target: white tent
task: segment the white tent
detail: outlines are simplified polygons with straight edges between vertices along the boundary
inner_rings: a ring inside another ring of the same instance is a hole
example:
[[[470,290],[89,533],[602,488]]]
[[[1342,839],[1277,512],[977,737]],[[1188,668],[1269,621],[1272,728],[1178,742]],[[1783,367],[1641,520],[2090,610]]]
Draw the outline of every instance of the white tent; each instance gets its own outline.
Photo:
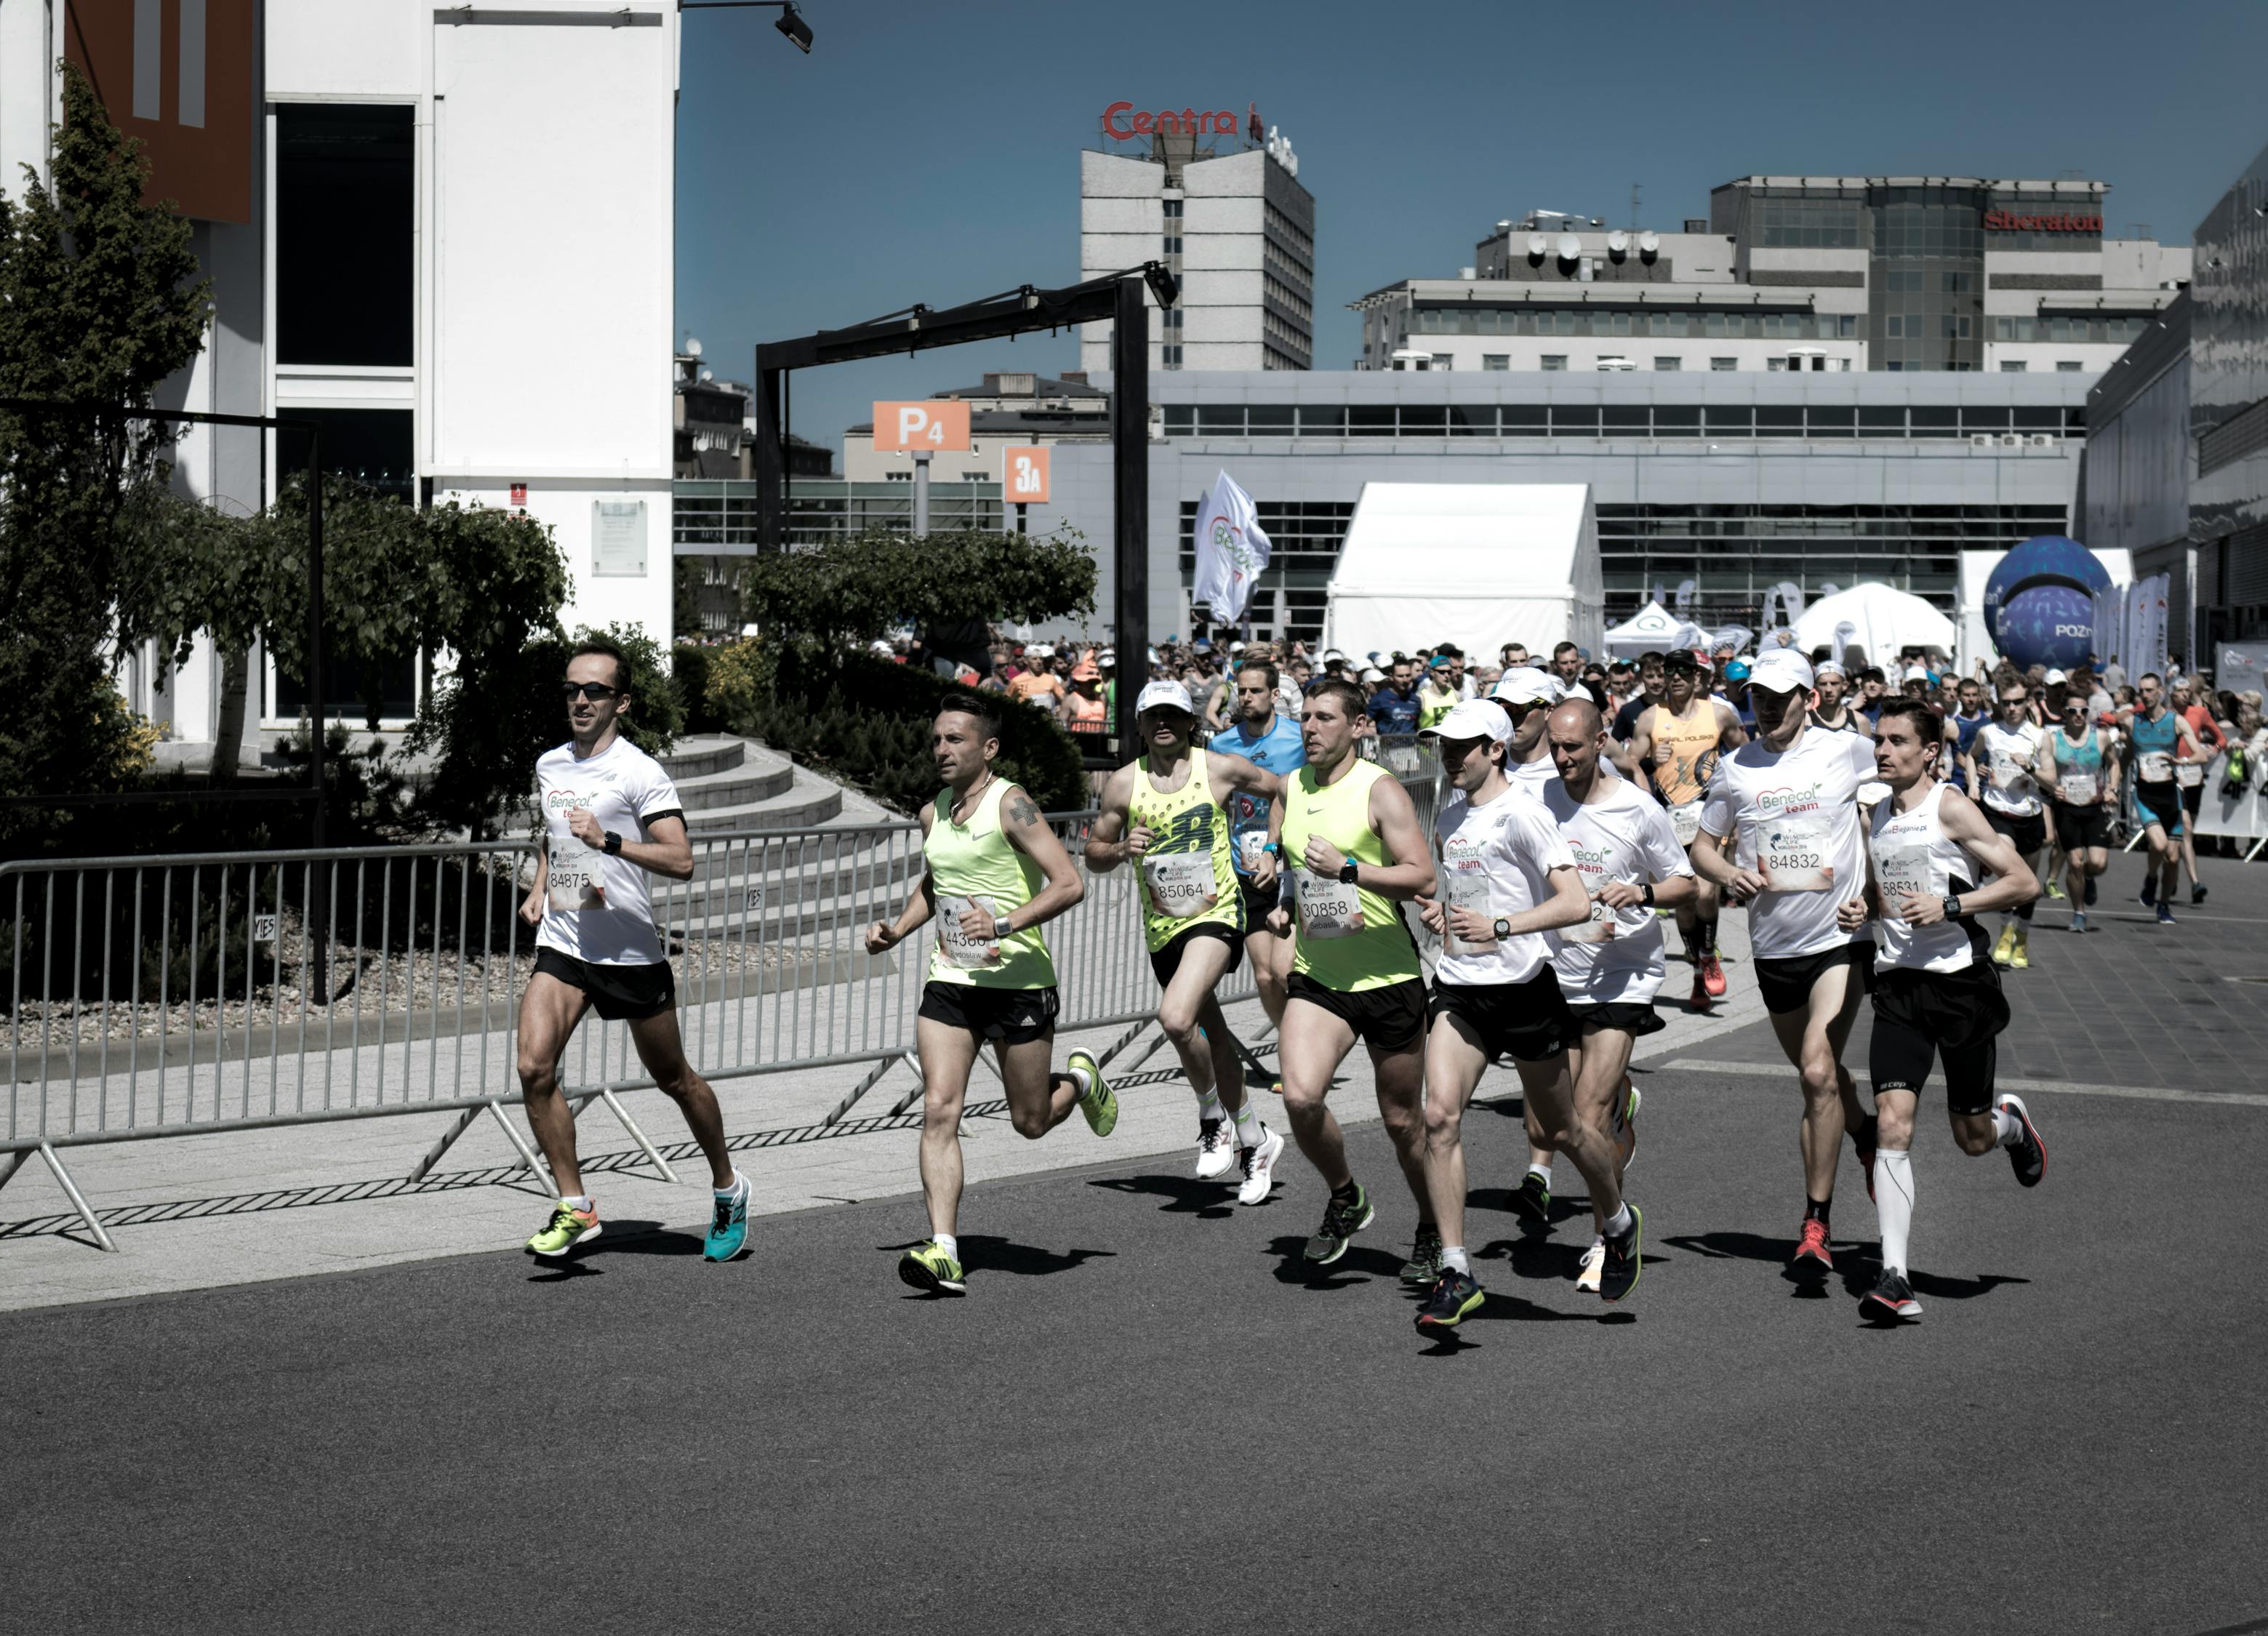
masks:
[[[1616,658],[1633,657],[1650,651],[1667,652],[1673,649],[1703,649],[1711,645],[1711,636],[1697,626],[1668,611],[1659,601],[1650,601],[1629,620],[1604,632],[1606,653]]]
[[[1871,664],[1888,665],[1904,647],[1936,648],[1951,656],[1957,642],[1954,622],[1924,599],[1877,582],[1867,582],[1812,603],[1794,623],[1796,645],[1807,652],[1830,646],[1838,661],[1846,658],[1845,647],[1857,646]]]
[[[1372,482],[1365,483],[1327,594],[1323,645],[1351,652],[1404,651],[1454,642],[1471,654],[1492,657],[1503,644],[1517,640],[1538,654],[1567,639],[1595,654],[1602,647],[1603,590],[1595,517],[1588,484],[1408,483]]]
[[[1973,674],[1978,660],[1990,664],[1999,657],[1983,608],[1989,577],[2007,555],[2005,551],[1973,550],[1960,553],[1958,604],[1959,646],[1955,656],[1962,674]],[[2117,586],[2129,586],[2134,581],[2131,551],[2122,549],[2090,549]]]

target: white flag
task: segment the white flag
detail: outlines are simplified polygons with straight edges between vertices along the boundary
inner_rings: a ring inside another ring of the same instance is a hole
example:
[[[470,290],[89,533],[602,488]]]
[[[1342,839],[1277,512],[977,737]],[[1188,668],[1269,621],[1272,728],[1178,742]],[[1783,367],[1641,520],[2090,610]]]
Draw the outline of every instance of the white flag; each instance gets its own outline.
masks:
[[[1196,564],[1191,601],[1207,604],[1216,623],[1233,623],[1242,617],[1256,579],[1268,564],[1272,546],[1258,522],[1250,497],[1223,470],[1201,504],[1195,523]]]

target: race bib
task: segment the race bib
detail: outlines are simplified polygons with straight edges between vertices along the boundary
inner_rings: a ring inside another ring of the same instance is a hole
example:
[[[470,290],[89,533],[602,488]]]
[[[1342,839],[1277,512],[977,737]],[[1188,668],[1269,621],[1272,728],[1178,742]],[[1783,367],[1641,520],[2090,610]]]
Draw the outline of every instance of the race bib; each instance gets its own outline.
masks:
[[[1616,934],[1617,924],[1616,911],[1594,896],[1589,900],[1590,918],[1575,925],[1558,929],[1557,935],[1563,943],[1582,945],[1600,944],[1610,940]]]
[[[2086,770],[2063,772],[2058,782],[2059,797],[2065,804],[2076,807],[2093,804],[2100,794],[2099,782],[2095,775]]]
[[[1240,867],[1247,874],[1256,871],[1268,839],[1264,829],[1239,831],[1234,837]]]
[[[1388,748],[1385,753],[1384,763],[1389,771],[1401,775],[1413,774],[1418,770],[1421,760],[1419,752],[1416,747],[1404,745]]]
[[[1927,844],[1905,844],[1876,846],[1874,852],[1876,876],[1886,917],[1897,918],[1907,898],[1932,895],[1930,853]]]
[[[1187,852],[1144,856],[1141,866],[1152,911],[1162,917],[1181,919],[1199,914],[1217,904],[1219,894],[1210,852]]]
[[[1354,936],[1364,929],[1364,917],[1358,887],[1301,869],[1298,871],[1296,887],[1300,935],[1318,940]]]
[[[1765,818],[1759,822],[1757,832],[1757,870],[1765,879],[1767,889],[1778,892],[1821,891],[1829,889],[1834,885],[1834,871],[1830,858],[1833,826],[1828,815],[1815,813]]]
[[[1489,882],[1484,874],[1451,873],[1447,877],[1446,897],[1450,909],[1464,909],[1484,917],[1491,917],[1491,906]],[[1473,942],[1457,937],[1453,930],[1445,934],[1445,951],[1451,955],[1474,955],[1484,954],[1497,947],[1494,938]]]
[[[2199,787],[2204,783],[2205,770],[2204,763],[2189,763],[2177,764],[2175,774],[2177,784],[2184,787]]]
[[[602,868],[603,852],[571,835],[551,836],[548,871],[548,906],[552,911],[567,912],[606,908]]]
[[[2168,752],[2148,751],[2139,756],[2139,775],[2143,781],[2156,783],[2165,782],[2173,776],[2172,756]]]
[[[1699,832],[1704,799],[1697,799],[1668,807],[1668,813],[1675,838],[1681,846],[1690,846],[1696,840]]]
[[[973,896],[939,895],[936,917],[941,947],[949,964],[958,969],[971,969],[999,964],[1003,957],[998,942],[990,938],[970,938],[961,925],[961,916],[973,906],[990,918],[996,913],[990,899]]]

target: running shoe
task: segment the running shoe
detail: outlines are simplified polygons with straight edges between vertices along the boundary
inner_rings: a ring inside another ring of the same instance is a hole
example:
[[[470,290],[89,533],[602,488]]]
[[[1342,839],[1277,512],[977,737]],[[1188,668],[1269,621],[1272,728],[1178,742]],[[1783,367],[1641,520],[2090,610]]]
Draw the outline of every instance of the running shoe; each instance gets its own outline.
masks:
[[[1810,1277],[1823,1278],[1832,1272],[1832,1265],[1828,1223],[1815,1218],[1808,1217],[1802,1221],[1798,1245],[1788,1264],[1793,1271]]]
[[[1328,1204],[1323,1220],[1316,1234],[1308,1240],[1302,1253],[1307,1263],[1318,1266],[1329,1264],[1343,1256],[1354,1233],[1369,1225],[1373,1218],[1373,1210],[1365,1190],[1357,1183],[1351,1199],[1342,1200],[1334,1195]]]
[[[1088,1075],[1088,1089],[1079,1094],[1079,1107],[1094,1135],[1107,1138],[1115,1128],[1120,1112],[1116,1097],[1103,1077],[1095,1058],[1085,1050],[1074,1050],[1067,1057],[1067,1068],[1075,1075],[1083,1068]]]
[[[1879,1119],[1870,1115],[1864,1124],[1851,1131],[1856,1156],[1860,1166],[1870,1201],[1874,1198],[1874,1169],[1878,1146]]]
[[[707,1234],[703,1254],[706,1260],[721,1263],[732,1261],[745,1252],[747,1230],[747,1212],[753,1188],[747,1177],[736,1174],[734,1184],[726,1193],[713,1195],[714,1214]]]
[[[600,1235],[601,1227],[594,1206],[580,1210],[563,1199],[556,1202],[548,1225],[528,1240],[524,1247],[528,1253],[549,1258],[561,1257],[576,1246]]]
[[[1993,964],[2006,968],[2012,963],[2016,940],[2016,929],[2014,922],[2004,926],[1992,949],[1991,957]]]
[[[1620,1167],[1625,1174],[1633,1162],[1638,1146],[1637,1122],[1642,1098],[1639,1089],[1633,1084],[1630,1089],[1615,1135]]]
[[[907,1250],[896,1264],[900,1279],[909,1286],[934,1293],[954,1295],[965,1294],[964,1270],[960,1261],[931,1240]]]
[[[2066,901],[2066,895],[2063,888],[2058,881],[2051,878],[2045,884],[2045,895],[2051,901]]]
[[[1609,1235],[1604,1238],[1599,1292],[1603,1301],[1616,1301],[1626,1297],[1640,1280],[1642,1266],[1642,1213],[1636,1205],[1629,1205],[1631,1220],[1628,1232],[1619,1237]]]
[[[2172,925],[2176,924],[2175,917],[2167,903],[2161,902],[2156,904],[2156,919],[2160,925]]]
[[[1719,953],[1712,949],[1705,954],[1698,963],[1698,975],[1708,995],[1712,998],[1722,997],[1727,991],[1727,982]]]
[[[1579,1292],[1595,1293],[1600,1289],[1604,1252],[1603,1237],[1594,1237],[1593,1243],[1583,1252],[1575,1285]]]
[[[2088,929],[2086,914],[2083,909],[2073,911],[2069,931],[2077,933],[2084,933]]]
[[[1691,991],[1689,997],[1689,1011],[1695,1013],[1705,1013],[1711,1008],[1712,998],[1708,989],[1705,976],[1697,969]]]
[[[1256,1205],[1265,1202],[1272,1190],[1272,1167],[1285,1150],[1285,1139],[1262,1124],[1262,1141],[1257,1147],[1240,1148],[1237,1155],[1242,1180],[1238,1193],[1239,1205]]]
[[[2192,905],[2200,904],[2205,901],[2207,895],[2207,888],[2203,883],[2193,883],[2191,894],[2191,902]]]
[[[1896,1270],[1886,1268],[1877,1284],[1861,1301],[1862,1315],[1882,1322],[1911,1322],[1919,1319],[1922,1309],[1905,1276]]]
[[[1217,1179],[1226,1175],[1234,1166],[1236,1151],[1233,1130],[1229,1121],[1224,1118],[1201,1119],[1197,1147],[1195,1175],[1200,1180]]]
[[[1442,1256],[1443,1244],[1437,1227],[1429,1223],[1420,1225],[1417,1232],[1410,1257],[1398,1269],[1401,1282],[1431,1286],[1442,1277],[1444,1270]]]
[[[1529,1170],[1511,1195],[1510,1206],[1513,1213],[1526,1221],[1548,1225],[1552,1194],[1543,1178]]]
[[[2098,877],[2088,874],[2083,881],[2082,897],[2083,904],[2089,907],[2095,906],[2098,900]]]
[[[2029,969],[2029,929],[2020,925],[2016,940],[2014,945],[2009,964],[2014,969]]]
[[[1444,1268],[1415,1318],[1415,1325],[1421,1332],[1450,1330],[1485,1304],[1485,1293],[1470,1273]]]
[[[2153,904],[2156,902],[2156,875],[2154,869],[2146,873],[2139,901],[2146,906]]]
[[[2016,1179],[2025,1188],[2036,1187],[2043,1177],[2045,1160],[2044,1145],[2029,1116],[2028,1109],[2021,1097],[2011,1094],[2000,1097],[1999,1105],[2012,1114],[2023,1126],[2023,1137],[2018,1143],[2007,1149]]]

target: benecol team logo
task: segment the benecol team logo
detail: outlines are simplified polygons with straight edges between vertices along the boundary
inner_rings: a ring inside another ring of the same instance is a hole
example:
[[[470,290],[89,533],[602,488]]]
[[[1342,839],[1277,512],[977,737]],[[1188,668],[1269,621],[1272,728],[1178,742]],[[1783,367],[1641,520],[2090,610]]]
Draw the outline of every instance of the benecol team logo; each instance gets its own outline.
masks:
[[[573,791],[565,789],[555,789],[545,792],[545,806],[548,811],[561,812],[571,810],[588,804]]]
[[[1212,522],[1212,539],[1216,549],[1223,554],[1233,566],[1232,582],[1240,580],[1255,571],[1255,559],[1244,539],[1243,531],[1223,516],[1216,516]]]

